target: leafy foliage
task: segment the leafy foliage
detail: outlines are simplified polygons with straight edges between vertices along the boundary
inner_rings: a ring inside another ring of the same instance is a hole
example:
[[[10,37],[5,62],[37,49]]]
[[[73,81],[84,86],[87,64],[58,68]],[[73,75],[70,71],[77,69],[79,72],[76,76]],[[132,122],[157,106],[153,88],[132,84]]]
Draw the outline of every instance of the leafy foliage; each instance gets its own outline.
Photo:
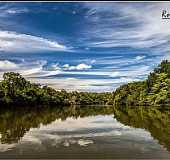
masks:
[[[161,64],[156,68],[155,68],[153,72],[149,75],[147,80],[138,82],[134,82],[123,85],[116,90],[113,94],[112,96],[113,98],[107,103],[111,103],[114,105],[120,105],[118,106],[125,105],[136,105],[134,106],[141,105],[153,105],[170,104],[170,62],[167,60],[165,60],[161,62]]]
[[[5,79],[0,82],[0,104],[11,105],[61,105],[65,106],[79,104],[79,105],[84,104],[88,105],[93,104],[105,104],[107,101],[107,97],[111,94],[109,93],[100,93],[80,92],[75,92],[77,91],[71,92],[66,92],[65,90],[57,91],[55,89],[45,86],[41,86],[37,84],[32,84],[21,76],[20,74],[12,72],[7,72],[9,73],[4,73],[3,78]]]

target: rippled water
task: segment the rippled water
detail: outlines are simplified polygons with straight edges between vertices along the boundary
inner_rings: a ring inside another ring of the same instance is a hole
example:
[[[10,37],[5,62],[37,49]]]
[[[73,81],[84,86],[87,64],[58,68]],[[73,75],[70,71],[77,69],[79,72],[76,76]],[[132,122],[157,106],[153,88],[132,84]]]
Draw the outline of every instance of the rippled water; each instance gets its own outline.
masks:
[[[115,114],[112,112],[108,114],[107,113],[101,114],[95,113],[95,115],[90,115],[85,112],[82,114],[74,108],[73,115],[67,116],[62,120],[61,116],[55,120],[50,121],[45,124],[40,121],[38,126],[30,126],[25,129],[23,124],[28,122],[24,122],[24,120],[29,121],[27,120],[33,121],[39,118],[39,113],[36,115],[29,115],[25,114],[25,117],[20,119],[16,117],[12,120],[19,120],[12,125],[11,126],[15,128],[9,128],[2,132],[2,127],[0,130],[1,135],[0,154],[0,158],[143,158],[148,159],[146,158],[158,159],[165,158],[170,159],[170,153],[166,147],[159,142],[156,138],[152,136],[152,133],[145,129],[139,128],[135,128],[131,126],[126,125],[120,122],[115,118]],[[43,118],[49,114],[47,112],[40,116],[45,116]],[[50,114],[54,114],[54,111],[50,111]],[[23,132],[24,128],[26,131],[22,134],[19,132]],[[10,116],[18,116],[17,114],[16,114]],[[69,111],[64,114],[69,113]],[[1,120],[2,122],[2,115]]]

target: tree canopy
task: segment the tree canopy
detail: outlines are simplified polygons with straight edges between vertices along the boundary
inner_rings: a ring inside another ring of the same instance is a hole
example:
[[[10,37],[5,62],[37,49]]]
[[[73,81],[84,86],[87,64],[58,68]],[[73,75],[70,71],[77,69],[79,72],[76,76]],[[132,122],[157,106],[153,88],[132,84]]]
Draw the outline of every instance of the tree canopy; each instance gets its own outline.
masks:
[[[65,106],[77,104],[84,104],[88,105],[93,104],[105,104],[110,93],[99,93],[81,92],[77,92],[75,91],[71,92],[67,92],[64,90],[58,91],[52,88],[47,86],[43,86],[36,84],[32,84],[24,78],[18,73],[10,72],[6,73],[4,73],[3,78],[4,78],[0,83],[0,104],[19,105],[61,105]]]
[[[167,60],[163,60],[159,66],[158,64],[158,67],[154,69],[154,71],[150,73],[147,79],[147,80],[137,82],[133,82],[123,85],[116,89],[116,90],[113,94],[113,98],[108,102],[114,105],[153,105],[170,104],[170,62]]]

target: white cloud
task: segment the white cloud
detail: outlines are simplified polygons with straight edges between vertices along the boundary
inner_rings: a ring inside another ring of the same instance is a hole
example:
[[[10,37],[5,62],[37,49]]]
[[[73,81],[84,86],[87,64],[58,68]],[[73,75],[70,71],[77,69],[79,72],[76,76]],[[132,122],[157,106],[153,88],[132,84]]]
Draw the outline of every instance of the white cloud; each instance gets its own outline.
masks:
[[[63,67],[65,68],[69,68],[71,66],[68,64],[64,64]]]
[[[96,3],[90,4],[92,3],[84,3],[85,7],[89,9],[87,13],[87,20],[95,25],[95,27],[90,26],[85,33],[86,39],[86,45],[89,47],[105,48],[116,47],[129,47],[141,49],[142,48],[152,48],[152,54],[157,54],[162,55],[162,57],[170,51],[169,43],[170,33],[170,20],[164,20],[161,18],[162,14],[162,10],[167,9],[165,8],[170,8],[170,3],[137,3]]]
[[[19,34],[15,32],[1,31],[0,32],[0,51],[7,52],[14,52],[21,53],[32,52],[49,51],[67,51],[68,49],[66,46],[62,45],[55,41],[53,41],[40,37],[24,34]]]
[[[4,10],[5,13],[11,14],[15,14],[26,13],[30,11],[26,8],[12,8]]]
[[[8,4],[10,3],[6,4],[2,4],[0,7],[0,16],[6,16],[18,14],[23,13],[28,13],[30,10],[28,8],[21,6],[18,7],[14,6],[12,5],[14,4]]]
[[[67,64],[61,67],[60,68],[59,64],[52,64],[48,69],[47,61],[38,60],[36,61],[27,61],[23,60],[19,63],[15,63],[11,61],[7,60],[1,60],[0,63],[0,75],[1,79],[4,72],[8,72],[10,71],[17,72],[24,76],[27,79],[34,83],[39,83],[43,85],[47,85],[52,87],[58,90],[63,89],[65,89],[69,91],[75,90],[82,91],[90,91],[95,92],[112,91],[122,84],[133,81],[140,81],[139,77],[146,77],[148,73],[149,73],[151,69],[149,66],[141,65],[131,66],[127,68],[122,68],[111,70],[110,69],[105,71],[98,70],[94,70],[86,71],[82,72],[82,70],[87,68],[86,65],[80,65],[74,66],[74,70],[65,70],[65,66],[67,68],[71,68],[72,67]],[[58,75],[62,75],[60,74],[65,75],[74,75],[72,76],[79,75],[86,76],[86,79],[70,78],[58,78],[57,74]],[[98,79],[94,79],[90,76],[104,76],[108,78],[106,79],[102,78]],[[52,78],[48,76],[50,76],[55,76]]]
[[[150,71],[151,73],[152,68],[151,66],[143,65],[135,65],[135,66],[123,67],[119,68],[112,70],[114,69],[107,69],[106,71],[104,70],[100,71],[102,70],[84,71],[86,72],[76,71],[69,72],[67,71],[62,71],[63,74],[76,75],[82,75],[95,76],[93,75],[98,76],[105,76],[114,78],[119,77],[124,77],[137,78],[139,76],[143,76],[143,77],[147,75]]]
[[[21,74],[22,75],[27,78],[27,77],[34,76],[39,76],[48,74],[52,71],[45,71],[43,68],[45,64],[46,66],[47,62],[48,61],[42,61],[40,60],[29,62],[22,61],[21,63],[15,63],[11,61],[7,60],[1,60],[0,63],[0,76],[2,80],[2,76],[4,72],[17,72]]]
[[[38,78],[28,78],[31,82],[43,84],[41,85],[47,85],[57,90],[65,89],[68,91],[86,91],[95,92],[112,91],[116,89],[116,88],[122,84],[124,84],[128,82],[137,81],[141,80],[140,79],[132,77],[133,78],[127,78],[129,77],[124,78],[108,79],[89,79],[91,78],[86,79],[70,78],[43,78],[39,77],[41,78],[36,77]],[[63,72],[62,73],[63,75]]]
[[[84,49],[90,53],[94,53],[93,47],[101,48],[118,47],[122,47],[122,46],[140,49],[142,48],[151,49],[151,51],[147,54],[155,54],[155,52],[165,58],[170,58],[169,54],[170,48],[168,44],[170,36],[170,21],[161,19],[162,9],[170,7],[170,3],[160,3],[156,4],[150,3],[141,6],[141,2],[139,5],[128,3],[83,3],[89,9],[86,16],[87,24],[91,24],[82,28],[82,37],[76,38],[81,42],[81,46],[85,44]],[[58,64],[53,64],[49,67],[46,67],[47,62],[38,61],[28,62],[23,61],[22,63],[18,64],[8,60],[0,61],[0,68],[2,72],[8,70],[18,72],[27,78],[35,82],[44,84],[45,83],[60,90],[62,88],[70,90],[97,91],[109,91],[114,89],[123,83],[126,83],[130,81],[138,80],[142,77],[144,78],[152,69],[152,65],[160,61],[159,55],[149,59],[149,56],[144,56],[142,52],[137,56],[127,56],[124,54],[134,54],[126,52],[117,56],[113,52],[109,54],[113,56],[111,57],[100,56],[96,58],[92,57],[95,60],[87,59],[84,61],[76,59],[76,65],[66,64],[62,66]],[[52,41],[46,38],[6,31],[0,31],[0,51],[7,52],[14,52],[18,53],[48,51],[70,51],[70,48],[55,41]],[[77,75],[86,76],[87,79],[59,79],[55,78],[59,74],[76,76]],[[11,8],[4,8],[6,12],[3,14],[15,14],[27,11],[26,10]],[[109,79],[89,79],[93,76],[103,76]],[[100,68],[96,69],[90,70],[94,64],[95,65]],[[54,76],[53,80],[47,78],[49,76]],[[115,12],[119,14],[115,17]],[[79,47],[77,45],[77,53]],[[143,65],[140,64],[142,61]],[[75,82],[75,84],[71,83]]]
[[[63,65],[64,70],[84,70],[92,68],[92,66],[90,65],[86,65],[88,64],[80,63],[82,64],[78,64],[77,66],[71,66],[68,64]]]
[[[18,65],[10,61],[6,60],[0,60],[0,70],[4,70],[17,69],[18,67]]]
[[[147,56],[136,56],[135,59],[137,60],[141,60],[145,58]]]
[[[91,60],[90,63],[92,64],[96,63],[96,62],[95,58],[94,60]]]
[[[52,64],[50,68],[48,69],[55,70],[60,70],[61,68],[60,69],[59,64]]]
[[[43,66],[39,65],[41,66],[37,66],[34,68],[30,68],[32,69],[27,68],[26,70],[19,69],[21,70],[19,72],[24,76],[35,74],[36,74],[42,71]]]
[[[90,69],[91,67],[91,65],[81,64],[77,65],[76,68],[77,70]]]

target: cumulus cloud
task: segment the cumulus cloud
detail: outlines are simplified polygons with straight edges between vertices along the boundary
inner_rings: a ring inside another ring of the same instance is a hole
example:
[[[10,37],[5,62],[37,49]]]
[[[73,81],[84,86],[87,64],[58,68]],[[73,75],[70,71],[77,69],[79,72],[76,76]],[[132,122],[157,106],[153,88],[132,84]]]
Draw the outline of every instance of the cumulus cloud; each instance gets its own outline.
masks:
[[[4,31],[0,31],[0,51],[13,53],[14,52],[21,53],[32,52],[49,51],[67,51],[68,49],[67,47],[58,43],[59,42],[49,40],[41,37],[29,35],[27,34],[21,34],[14,32]]]
[[[47,68],[48,64],[47,61],[38,60],[34,61],[27,61],[23,60],[18,63],[8,60],[0,60],[0,75],[1,79],[4,72],[8,72],[10,71],[17,72],[19,73],[32,82],[50,86],[58,90],[65,89],[69,91],[77,90],[80,91],[90,91],[95,92],[112,91],[116,89],[119,85],[129,82],[135,81],[139,81],[141,79],[138,77],[145,77],[150,71],[151,70],[149,66],[141,65],[133,66],[126,68],[118,68],[120,69],[102,71],[98,70],[91,70],[82,72],[82,70],[85,70],[89,67],[83,67],[87,65],[80,65],[74,66],[74,70],[68,69],[65,70],[66,66],[68,68],[72,67],[70,65],[66,64],[64,66],[60,66],[57,62],[57,64],[53,64],[48,67]],[[69,75],[69,77],[74,77],[78,75],[85,76],[86,78],[87,79],[75,78],[61,78],[60,74],[61,75]],[[101,76],[101,78],[100,79],[96,79],[92,78],[94,76]],[[107,79],[103,78],[107,76]],[[53,76],[53,78],[50,77]]]
[[[60,64],[52,64],[49,68],[49,70],[61,70],[60,66],[58,65]]]
[[[64,70],[84,70],[92,68],[92,66],[90,65],[86,65],[88,64],[80,63],[82,64],[78,64],[77,66],[71,66],[68,64],[63,65]]]

